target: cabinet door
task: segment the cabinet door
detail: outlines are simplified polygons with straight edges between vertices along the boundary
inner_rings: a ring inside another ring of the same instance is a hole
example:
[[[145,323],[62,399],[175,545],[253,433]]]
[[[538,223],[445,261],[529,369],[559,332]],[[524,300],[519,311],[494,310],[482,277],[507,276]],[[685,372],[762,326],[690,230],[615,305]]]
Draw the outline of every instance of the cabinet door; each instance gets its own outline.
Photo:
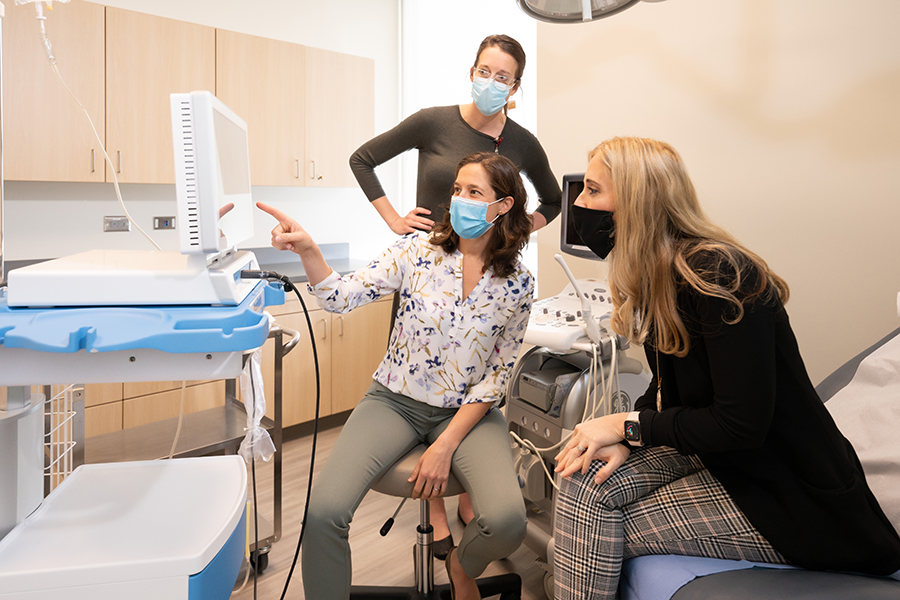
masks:
[[[356,182],[349,167],[349,157],[362,143],[374,136],[374,60],[308,47],[306,53],[306,185],[324,187],[356,187]]]
[[[150,382],[125,382],[123,386],[123,397],[127,399],[144,396],[166,391],[180,390],[182,385],[182,381],[154,381]],[[202,380],[190,380],[186,382],[186,387],[192,387],[206,382]]]
[[[103,383],[99,384],[84,384],[85,394],[85,407],[91,407],[116,402],[120,402],[123,398],[123,384],[119,383]]]
[[[18,6],[6,1],[6,16],[3,20],[2,74],[3,78],[4,176],[9,180],[104,182],[103,154],[87,119],[52,70],[44,47],[40,39],[35,9],[31,4]],[[47,11],[46,30],[51,43],[59,71],[66,84],[79,99],[93,120],[101,139],[105,136],[104,39],[104,6],[75,0],[70,4],[57,4],[52,12]]]
[[[346,315],[333,315],[333,324],[332,377],[333,381],[332,400],[332,412],[336,413],[350,410],[355,407],[372,382],[372,376],[383,359],[387,348],[392,304],[390,300],[384,300],[361,307]]]
[[[214,28],[108,7],[107,12],[107,147],[119,181],[133,183],[175,183],[170,101],[170,94],[204,90],[215,91],[215,32]],[[112,174],[107,172],[107,181],[112,181]]]
[[[123,403],[121,401],[108,404],[104,404],[85,408],[85,437],[91,437],[121,430],[123,425]]]
[[[294,329],[300,333],[300,340],[294,349],[284,358],[282,381],[282,425],[285,427],[313,420],[315,416],[316,382],[315,368],[306,317],[302,312],[277,316],[277,322],[287,328]],[[320,416],[332,415],[332,341],[334,336],[332,315],[324,310],[311,310],[310,317],[315,337],[321,382],[320,399]],[[267,415],[272,416],[274,376],[273,355],[272,351],[273,343],[270,339],[266,345],[263,360],[264,383],[266,387]]]
[[[251,181],[252,185],[304,186],[301,170],[304,161],[305,48],[300,45],[223,30],[216,30],[216,96],[247,122],[250,152]]]
[[[123,428],[129,428],[179,416],[181,401],[181,389],[124,400],[123,417]],[[203,410],[222,406],[225,401],[225,381],[216,381],[185,388],[185,415]]]

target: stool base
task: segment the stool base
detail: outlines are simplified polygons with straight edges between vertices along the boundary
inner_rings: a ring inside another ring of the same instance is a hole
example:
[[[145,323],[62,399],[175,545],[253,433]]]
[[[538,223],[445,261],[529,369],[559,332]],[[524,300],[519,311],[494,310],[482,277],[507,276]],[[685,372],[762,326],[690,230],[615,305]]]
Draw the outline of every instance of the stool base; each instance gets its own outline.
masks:
[[[376,586],[351,586],[350,600],[367,600],[371,599],[390,600],[451,600],[449,584],[435,585],[430,594],[422,594],[413,586],[380,587]],[[477,579],[477,584],[483,598],[499,595],[501,600],[519,600],[521,596],[521,578],[517,573],[507,574]]]

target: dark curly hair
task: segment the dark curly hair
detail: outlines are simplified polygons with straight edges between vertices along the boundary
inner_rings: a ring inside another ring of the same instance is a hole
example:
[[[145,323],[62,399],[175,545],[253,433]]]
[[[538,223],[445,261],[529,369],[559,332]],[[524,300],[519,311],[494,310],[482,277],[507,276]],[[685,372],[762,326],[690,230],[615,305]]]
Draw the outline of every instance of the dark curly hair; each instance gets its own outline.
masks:
[[[471,164],[479,164],[485,171],[498,200],[510,196],[514,201],[510,210],[498,218],[489,232],[490,238],[486,251],[484,271],[490,267],[498,277],[506,277],[512,274],[518,262],[521,251],[528,241],[532,226],[531,218],[526,211],[527,194],[517,167],[510,159],[495,153],[481,152],[465,157],[458,165],[455,173],[456,177],[462,167]],[[431,243],[440,247],[449,254],[455,252],[459,246],[459,237],[452,227],[448,210],[443,221],[434,228]]]

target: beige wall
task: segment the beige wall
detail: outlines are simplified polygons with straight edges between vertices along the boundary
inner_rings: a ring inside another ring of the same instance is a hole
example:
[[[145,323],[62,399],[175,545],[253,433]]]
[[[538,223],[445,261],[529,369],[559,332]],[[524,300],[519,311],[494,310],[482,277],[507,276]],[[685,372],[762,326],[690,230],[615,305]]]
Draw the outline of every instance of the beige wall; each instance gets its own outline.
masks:
[[[538,87],[540,137],[557,175],[584,171],[587,151],[601,140],[617,135],[641,135],[669,141],[682,153],[708,214],[760,255],[791,285],[792,297],[787,307],[813,382],[817,383],[838,365],[899,325],[896,296],[900,288],[900,47],[896,37],[900,1],[868,0],[852,3],[836,0],[672,0],[661,3],[645,3],[611,18],[584,25],[538,25],[538,53],[541,63]],[[553,295],[566,281],[551,257],[558,248],[558,221],[539,234],[541,296]],[[572,259],[576,277],[603,274],[605,265]]]

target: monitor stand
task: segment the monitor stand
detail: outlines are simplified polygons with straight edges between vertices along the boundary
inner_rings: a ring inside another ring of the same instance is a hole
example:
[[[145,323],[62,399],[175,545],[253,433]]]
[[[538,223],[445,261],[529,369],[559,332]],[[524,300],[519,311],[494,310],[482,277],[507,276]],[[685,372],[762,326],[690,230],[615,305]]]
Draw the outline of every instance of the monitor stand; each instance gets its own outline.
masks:
[[[8,306],[15,307],[114,306],[211,305],[238,305],[256,285],[257,280],[241,280],[240,270],[259,268],[253,252],[231,249],[214,255],[193,254],[187,255],[172,251],[93,250],[9,271]]]

